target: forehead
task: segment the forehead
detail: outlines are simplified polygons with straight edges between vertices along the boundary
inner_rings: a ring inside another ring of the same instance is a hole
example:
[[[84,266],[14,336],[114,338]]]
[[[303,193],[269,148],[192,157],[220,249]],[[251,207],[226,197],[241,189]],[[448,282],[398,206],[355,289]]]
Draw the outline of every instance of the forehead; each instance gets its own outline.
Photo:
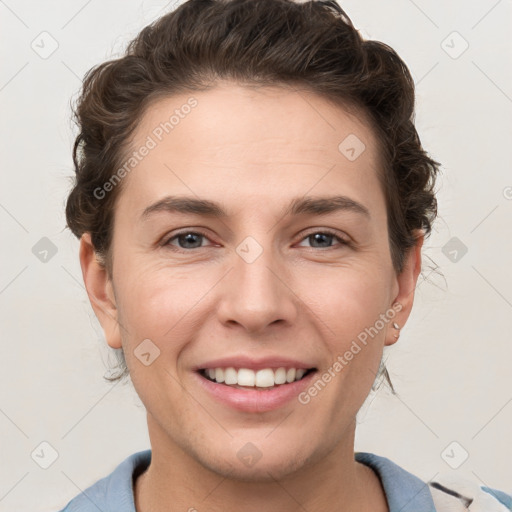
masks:
[[[123,183],[125,190],[121,195],[131,200],[136,196],[136,207],[170,193],[186,193],[207,198],[224,194],[232,199],[249,194],[253,197],[267,197],[270,202],[281,197],[286,201],[286,191],[293,188],[300,193],[324,193],[343,184],[344,192],[352,192],[362,200],[365,193],[369,199],[378,192],[379,157],[376,140],[366,117],[353,108],[349,111],[309,91],[278,87],[257,88],[226,83],[222,83],[209,90],[177,94],[154,101],[146,110],[135,131],[130,146],[130,151],[139,154],[136,164]]]

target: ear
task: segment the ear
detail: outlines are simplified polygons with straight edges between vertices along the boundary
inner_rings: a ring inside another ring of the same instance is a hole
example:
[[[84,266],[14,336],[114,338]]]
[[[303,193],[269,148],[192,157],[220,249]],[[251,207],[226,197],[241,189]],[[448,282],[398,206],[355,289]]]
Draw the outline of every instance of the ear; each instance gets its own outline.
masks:
[[[80,243],[80,261],[83,278],[88,296],[94,312],[100,323],[104,332],[108,345],[113,348],[122,348],[121,339],[118,321],[118,315],[112,283],[104,266],[99,260],[92,243],[90,233],[85,233],[81,236]]]
[[[406,255],[402,272],[395,277],[398,289],[398,291],[392,303],[393,308],[397,313],[391,322],[396,322],[402,330],[409,316],[412,309],[418,276],[421,270],[421,251],[424,240],[424,234],[423,230],[417,230],[415,234],[416,236],[416,242],[415,246],[411,247]],[[387,330],[385,345],[392,345],[398,341],[394,334],[400,334],[400,331],[395,329],[391,324]]]

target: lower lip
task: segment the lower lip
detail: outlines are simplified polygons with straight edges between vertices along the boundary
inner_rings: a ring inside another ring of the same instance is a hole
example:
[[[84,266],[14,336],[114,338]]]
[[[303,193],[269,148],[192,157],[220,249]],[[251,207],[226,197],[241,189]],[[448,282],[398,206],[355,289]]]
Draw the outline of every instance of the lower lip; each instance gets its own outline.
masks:
[[[298,396],[303,390],[309,386],[317,371],[313,371],[298,381],[282,385],[269,389],[241,389],[218,383],[209,380],[198,373],[194,372],[196,378],[198,379],[199,385],[218,401],[229,406],[234,409],[247,412],[264,412],[276,409],[283,406]]]

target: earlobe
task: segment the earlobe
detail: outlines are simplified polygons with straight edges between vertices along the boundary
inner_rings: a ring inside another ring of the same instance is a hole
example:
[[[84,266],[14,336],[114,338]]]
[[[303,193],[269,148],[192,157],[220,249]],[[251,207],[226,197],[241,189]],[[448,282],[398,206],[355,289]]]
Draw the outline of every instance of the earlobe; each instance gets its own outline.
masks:
[[[405,324],[411,312],[418,278],[421,271],[421,262],[422,264],[421,251],[424,240],[424,233],[421,229],[416,231],[416,244],[408,252],[405,259],[404,266],[401,273],[396,276],[396,280],[398,285],[398,293],[392,302],[394,311],[399,310],[396,315],[388,330],[385,345],[391,345],[397,342],[401,330]],[[398,303],[401,308],[396,308]]]
[[[121,348],[121,338],[117,315],[118,315],[112,283],[105,267],[98,259],[92,243],[90,233],[85,233],[81,236],[80,243],[80,261],[82,272],[84,282],[91,305],[103,329],[108,345],[113,348]]]

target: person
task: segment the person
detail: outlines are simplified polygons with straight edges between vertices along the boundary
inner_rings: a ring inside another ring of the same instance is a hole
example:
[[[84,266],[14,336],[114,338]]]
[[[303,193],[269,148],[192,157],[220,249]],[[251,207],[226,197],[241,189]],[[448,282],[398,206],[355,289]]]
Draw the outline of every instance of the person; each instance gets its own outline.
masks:
[[[441,166],[423,148],[414,124],[414,83],[406,65],[389,45],[362,38],[343,9],[335,1],[249,0],[189,0],[141,30],[122,57],[102,63],[87,73],[75,113],[79,131],[73,151],[76,180],[66,205],[67,225],[80,240],[80,261],[88,296],[110,347],[121,353],[119,378],[129,377],[146,410],[151,449],[133,454],[108,475],[72,499],[63,511],[113,510],[117,512],[354,510],[380,512],[427,512],[443,510],[512,510],[512,496],[496,489],[460,482],[448,486],[439,481],[425,482],[387,458],[370,452],[354,452],[356,415],[371,389],[390,377],[382,359],[383,347],[395,344],[411,312],[422,263],[421,249],[437,215],[435,184]]]

